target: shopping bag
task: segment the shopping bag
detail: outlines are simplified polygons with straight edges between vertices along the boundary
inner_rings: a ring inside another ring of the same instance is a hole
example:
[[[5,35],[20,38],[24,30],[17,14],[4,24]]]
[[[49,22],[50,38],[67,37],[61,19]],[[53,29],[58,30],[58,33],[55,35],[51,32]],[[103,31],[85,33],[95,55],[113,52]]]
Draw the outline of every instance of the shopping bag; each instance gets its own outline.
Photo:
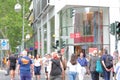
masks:
[[[100,73],[104,72],[103,71],[102,65],[100,60],[99,58],[96,62],[96,71]]]

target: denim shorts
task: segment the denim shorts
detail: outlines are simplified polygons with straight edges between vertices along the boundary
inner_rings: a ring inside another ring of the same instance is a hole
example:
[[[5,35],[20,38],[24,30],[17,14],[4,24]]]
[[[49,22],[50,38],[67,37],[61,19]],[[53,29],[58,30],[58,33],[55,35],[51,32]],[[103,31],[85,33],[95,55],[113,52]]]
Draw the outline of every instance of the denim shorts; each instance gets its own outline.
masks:
[[[41,73],[41,66],[36,66],[38,67],[34,66],[34,74],[36,75],[40,75]]]

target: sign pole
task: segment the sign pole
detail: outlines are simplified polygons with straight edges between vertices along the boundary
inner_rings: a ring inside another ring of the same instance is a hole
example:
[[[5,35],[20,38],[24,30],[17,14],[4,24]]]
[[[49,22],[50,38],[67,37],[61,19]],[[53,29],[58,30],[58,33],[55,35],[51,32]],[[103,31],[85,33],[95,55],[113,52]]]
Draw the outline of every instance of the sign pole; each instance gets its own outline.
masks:
[[[1,54],[0,53],[1,59],[1,70],[2,68],[2,50],[0,50]]]

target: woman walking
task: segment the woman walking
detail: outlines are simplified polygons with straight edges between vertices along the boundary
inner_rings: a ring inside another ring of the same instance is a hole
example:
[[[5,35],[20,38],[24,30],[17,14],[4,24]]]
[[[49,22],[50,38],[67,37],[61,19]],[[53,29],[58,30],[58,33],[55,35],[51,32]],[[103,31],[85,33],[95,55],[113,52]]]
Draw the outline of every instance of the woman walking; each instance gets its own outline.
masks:
[[[77,57],[74,53],[73,55],[72,53],[70,61],[69,60],[67,64],[68,70],[68,80],[76,80],[77,72]]]
[[[99,58],[100,57],[96,56],[97,52],[95,49],[90,59],[89,63],[89,67],[91,74],[91,76],[92,80],[99,80],[99,74],[96,70],[96,63]]]
[[[88,63],[88,62],[85,56],[85,54],[82,50],[82,52],[80,52],[80,54],[77,60],[79,65],[78,69],[79,71],[78,72],[78,76],[79,80],[84,80],[84,77],[86,73],[89,74]]]
[[[34,74],[36,78],[36,80],[40,80],[41,69],[42,61],[42,60],[38,54],[37,54],[34,60]]]

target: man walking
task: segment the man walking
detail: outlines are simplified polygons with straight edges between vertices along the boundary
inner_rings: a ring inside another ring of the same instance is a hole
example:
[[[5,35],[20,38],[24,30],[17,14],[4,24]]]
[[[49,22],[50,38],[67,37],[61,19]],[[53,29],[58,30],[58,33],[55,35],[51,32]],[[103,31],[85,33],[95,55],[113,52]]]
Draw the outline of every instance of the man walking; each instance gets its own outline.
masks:
[[[113,57],[108,55],[108,53],[106,49],[103,50],[103,55],[102,54],[103,76],[104,76],[104,80],[110,80],[110,73],[113,70]],[[108,63],[109,63],[109,64]],[[109,66],[108,66],[109,65]]]
[[[24,51],[22,52],[22,57],[18,59],[18,71],[20,71],[20,78],[21,80],[31,80],[31,71],[33,71],[33,65],[32,65],[32,60],[27,56],[27,51]],[[32,69],[32,70],[31,69]],[[18,73],[19,73],[19,72]]]
[[[15,54],[11,54],[11,55],[8,60],[8,65],[9,67],[11,80],[14,80],[15,76],[15,72],[17,59],[14,55]]]

